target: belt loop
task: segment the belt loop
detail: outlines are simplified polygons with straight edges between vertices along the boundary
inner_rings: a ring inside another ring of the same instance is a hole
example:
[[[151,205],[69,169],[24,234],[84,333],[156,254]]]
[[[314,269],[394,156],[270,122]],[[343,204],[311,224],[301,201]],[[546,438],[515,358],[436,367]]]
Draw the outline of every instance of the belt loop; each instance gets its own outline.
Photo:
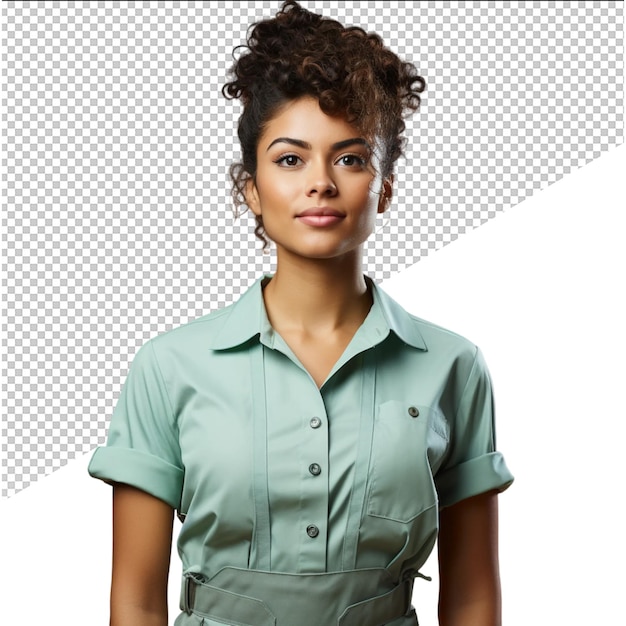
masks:
[[[405,598],[404,602],[405,606],[405,614],[408,614],[412,606],[412,599],[414,583],[414,578],[408,578],[404,581],[405,589]]]
[[[183,588],[181,596],[181,610],[182,610],[189,615],[192,613],[194,596],[195,589],[194,582],[191,575],[185,575],[183,582]]]

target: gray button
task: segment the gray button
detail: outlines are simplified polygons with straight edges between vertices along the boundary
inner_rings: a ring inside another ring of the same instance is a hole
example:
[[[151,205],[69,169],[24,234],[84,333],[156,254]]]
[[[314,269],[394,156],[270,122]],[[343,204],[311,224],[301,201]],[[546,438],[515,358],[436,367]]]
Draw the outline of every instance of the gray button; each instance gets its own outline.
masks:
[[[319,534],[319,530],[317,526],[313,525],[309,525],[306,530],[309,537],[314,538],[318,536]]]
[[[318,417],[315,417],[311,418],[310,423],[311,428],[316,429],[320,427],[322,423],[321,419]]]
[[[319,464],[315,463],[314,463],[309,466],[309,471],[312,475],[317,476],[322,473],[321,472],[321,468]]]
[[[419,416],[419,412],[418,408],[414,406],[410,406],[408,409],[408,412],[411,417],[415,418]]]

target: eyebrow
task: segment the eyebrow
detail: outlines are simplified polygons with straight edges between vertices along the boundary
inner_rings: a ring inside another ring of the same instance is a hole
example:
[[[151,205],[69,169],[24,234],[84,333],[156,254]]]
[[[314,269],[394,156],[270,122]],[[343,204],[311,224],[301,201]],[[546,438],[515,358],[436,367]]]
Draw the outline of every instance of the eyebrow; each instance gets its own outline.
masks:
[[[305,141],[293,138],[285,137],[280,137],[273,140],[269,145],[266,151],[268,151],[274,145],[278,143],[287,143],[310,151],[312,148],[311,144]],[[354,145],[362,145],[371,151],[371,146],[364,138],[351,138],[350,139],[342,140],[331,145],[331,150],[337,150]]]

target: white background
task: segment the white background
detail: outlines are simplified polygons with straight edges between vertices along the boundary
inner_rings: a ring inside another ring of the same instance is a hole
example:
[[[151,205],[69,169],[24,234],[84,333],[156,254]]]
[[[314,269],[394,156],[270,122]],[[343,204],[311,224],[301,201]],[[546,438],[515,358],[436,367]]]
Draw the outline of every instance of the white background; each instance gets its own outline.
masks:
[[[386,290],[411,312],[463,334],[481,346],[494,377],[498,417],[498,444],[517,480],[501,497],[501,562],[505,626],[626,623],[621,568],[626,559],[622,448],[626,417],[623,389],[626,380],[625,209],[626,148],[622,145],[382,284]],[[110,572],[110,488],[88,477],[86,455],[2,503],[2,595],[0,623],[9,624],[40,621],[51,624],[105,626],[108,622],[108,591]],[[422,571],[435,577],[432,583],[416,580],[415,602],[422,626],[436,624],[436,562],[432,558]],[[171,569],[171,622],[176,614],[180,566],[176,556]]]

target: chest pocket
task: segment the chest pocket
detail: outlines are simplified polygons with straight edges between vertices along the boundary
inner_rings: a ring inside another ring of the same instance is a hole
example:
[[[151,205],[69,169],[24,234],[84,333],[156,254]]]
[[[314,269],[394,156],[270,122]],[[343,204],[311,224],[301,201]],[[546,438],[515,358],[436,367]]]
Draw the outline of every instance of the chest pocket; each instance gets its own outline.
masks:
[[[367,514],[401,522],[409,522],[438,503],[433,478],[433,470],[443,458],[447,445],[447,438],[441,417],[438,412],[429,407],[397,401],[389,401],[378,406],[375,418],[369,477],[370,481],[367,504]]]

